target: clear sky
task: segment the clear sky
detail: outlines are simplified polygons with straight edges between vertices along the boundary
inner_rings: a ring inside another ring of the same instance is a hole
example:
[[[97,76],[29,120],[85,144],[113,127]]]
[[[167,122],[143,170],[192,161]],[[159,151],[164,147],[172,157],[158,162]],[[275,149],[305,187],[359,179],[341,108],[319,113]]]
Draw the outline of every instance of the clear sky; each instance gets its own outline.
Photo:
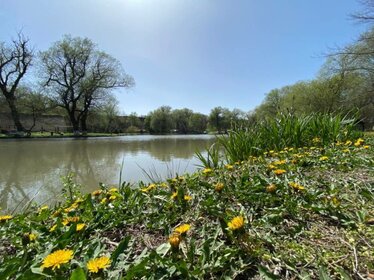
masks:
[[[237,108],[248,111],[260,104],[267,92],[274,88],[314,78],[324,61],[322,54],[337,45],[343,45],[353,41],[363,28],[349,20],[349,14],[361,9],[357,1],[353,0],[0,0],[0,41],[8,41],[21,29],[37,50],[45,50],[65,34],[90,38],[103,50],[119,60],[128,74],[135,78],[136,86],[130,90],[119,90],[116,94],[120,102],[121,112],[144,114],[162,105],[168,105],[175,109],[186,107],[198,112],[207,113],[215,106]]]

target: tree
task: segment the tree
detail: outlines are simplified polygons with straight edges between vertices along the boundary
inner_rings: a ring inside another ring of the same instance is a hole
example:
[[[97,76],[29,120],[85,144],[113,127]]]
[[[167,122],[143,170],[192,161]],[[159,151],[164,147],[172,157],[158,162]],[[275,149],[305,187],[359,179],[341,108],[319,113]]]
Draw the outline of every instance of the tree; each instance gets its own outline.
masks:
[[[17,131],[24,131],[24,127],[21,123],[17,105],[17,98],[16,91],[22,79],[30,67],[33,57],[33,52],[29,46],[29,40],[24,37],[20,32],[16,39],[12,40],[12,44],[7,45],[3,42],[0,42],[0,89],[8,104]]]
[[[206,131],[207,127],[208,119],[206,115],[199,113],[193,113],[190,118],[189,121],[189,126],[190,132],[197,133],[203,133]]]
[[[25,131],[30,135],[32,131],[36,124],[36,122],[42,115],[51,110],[54,109],[54,104],[52,104],[49,98],[40,92],[33,91],[31,88],[25,87],[19,87],[17,90],[19,110],[21,112],[24,114],[28,114],[32,119],[32,123],[30,127],[25,127]]]
[[[171,129],[172,129],[173,125],[171,114],[171,107],[167,106],[163,106],[149,113],[147,117],[146,124],[149,125],[149,129],[151,133],[170,133]]]
[[[92,41],[87,38],[65,36],[62,40],[55,43],[51,48],[46,51],[41,53],[41,71],[44,76],[44,84],[57,105],[65,109],[71,122],[74,131],[87,131],[87,120],[90,110],[102,102],[114,88],[128,88],[134,85],[134,79],[124,72],[119,61],[107,54],[98,50],[96,45]]]
[[[191,131],[189,126],[190,122],[189,121],[193,113],[193,111],[189,109],[185,108],[183,109],[177,109],[173,110],[172,115],[174,121],[175,127],[178,133],[185,134],[186,134]]]
[[[221,132],[223,124],[223,108],[221,107],[216,107],[211,110],[211,111],[208,118],[208,121],[210,128],[216,130],[217,132]]]
[[[369,24],[374,22],[374,0],[359,0],[359,1],[364,8],[363,11],[358,12],[351,14],[352,18],[362,23],[369,23]]]

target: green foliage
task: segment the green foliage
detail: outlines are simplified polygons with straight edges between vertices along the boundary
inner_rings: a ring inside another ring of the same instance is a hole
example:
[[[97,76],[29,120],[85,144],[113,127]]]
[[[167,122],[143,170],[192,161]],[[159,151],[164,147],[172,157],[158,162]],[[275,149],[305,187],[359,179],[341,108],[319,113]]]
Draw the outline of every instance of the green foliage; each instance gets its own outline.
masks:
[[[281,114],[274,118],[269,118],[244,127],[228,131],[228,135],[218,137],[218,142],[223,148],[227,161],[231,163],[238,161],[247,160],[252,156],[257,156],[268,150],[273,150],[278,151],[288,147],[301,147],[310,145],[314,145],[318,146],[340,141],[344,141],[362,136],[362,133],[356,130],[355,124],[355,120],[341,115],[323,114],[315,114],[299,117],[289,114]]]
[[[72,176],[66,178],[67,199],[54,207],[35,207],[26,212],[7,218],[1,215],[0,228],[0,272],[2,279],[222,279],[334,279],[365,278],[374,268],[374,256],[371,249],[374,245],[373,217],[374,184],[373,137],[362,140],[353,138],[346,142],[315,143],[310,147],[290,147],[275,151],[269,151],[245,161],[223,166],[211,162],[211,168],[171,179],[155,184],[132,186],[124,183],[118,189],[104,185],[91,194],[80,195]],[[73,257],[54,269],[41,267],[47,255],[61,249],[73,250]],[[110,258],[111,263],[94,274],[87,266],[87,261],[104,256]],[[182,224],[190,224],[190,229],[178,235],[178,247],[173,247],[167,240]],[[244,218],[244,224],[236,229],[230,229],[229,221],[239,216]],[[214,146],[210,154],[216,154],[218,148]],[[84,224],[84,228],[77,229],[78,224]],[[285,171],[278,174],[277,169]]]

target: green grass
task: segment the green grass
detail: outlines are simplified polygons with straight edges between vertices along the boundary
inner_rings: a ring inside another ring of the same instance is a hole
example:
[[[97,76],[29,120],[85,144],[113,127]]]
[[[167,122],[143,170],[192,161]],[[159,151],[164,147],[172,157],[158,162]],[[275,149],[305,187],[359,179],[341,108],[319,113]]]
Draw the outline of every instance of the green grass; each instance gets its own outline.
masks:
[[[267,150],[273,150],[278,151],[288,147],[296,148],[306,146],[322,146],[339,141],[345,141],[348,139],[355,139],[362,137],[363,133],[356,130],[354,119],[349,119],[340,115],[315,114],[299,117],[291,115],[282,114],[272,119],[266,119],[257,123],[244,127],[240,127],[228,132],[228,135],[217,137],[218,141],[217,151],[221,147],[224,151],[227,162],[232,163],[237,161],[246,160],[251,156],[256,156],[260,155]]]
[[[46,209],[35,205],[27,211],[0,223],[0,275],[6,279],[84,279],[149,279],[364,279],[374,272],[374,148],[374,138],[368,136],[363,144],[358,142],[330,143],[318,146],[280,149],[259,154],[234,164],[208,169],[155,184],[132,187],[124,183],[118,190],[101,184],[99,193],[81,194],[71,176],[64,180],[65,200],[59,205]],[[54,270],[48,268],[41,269],[45,256],[59,249],[73,250],[73,258]],[[112,264],[98,273],[91,273],[87,267],[88,260],[102,256],[109,256]],[[181,243],[173,248],[168,240],[178,225],[188,224],[192,227],[185,233],[175,238]],[[235,230],[229,228],[228,223],[236,216],[244,217],[244,225]],[[84,229],[77,231],[77,223],[84,223]],[[31,242],[29,233],[35,234],[37,238]],[[283,174],[276,176],[277,170],[284,170]],[[79,221],[73,221],[72,217],[79,217]]]

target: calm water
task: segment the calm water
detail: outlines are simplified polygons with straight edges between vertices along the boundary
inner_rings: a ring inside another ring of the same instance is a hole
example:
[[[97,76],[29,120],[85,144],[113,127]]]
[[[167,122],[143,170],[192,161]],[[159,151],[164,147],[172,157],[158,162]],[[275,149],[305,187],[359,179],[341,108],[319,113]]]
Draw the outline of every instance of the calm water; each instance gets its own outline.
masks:
[[[133,182],[140,181],[151,182],[146,173],[157,179],[169,177],[196,170],[198,161],[193,154],[197,151],[201,151],[214,142],[214,137],[207,135],[179,136],[158,136],[142,135],[107,138],[73,139],[62,139],[0,140],[0,206],[3,210],[8,209],[13,209],[18,205],[22,206],[32,199],[39,203],[51,203],[60,197],[62,185],[60,177],[72,172],[76,173],[77,181],[83,185],[82,192],[89,192],[98,188],[99,182],[118,185],[122,163],[124,162],[122,170],[122,181]]]

